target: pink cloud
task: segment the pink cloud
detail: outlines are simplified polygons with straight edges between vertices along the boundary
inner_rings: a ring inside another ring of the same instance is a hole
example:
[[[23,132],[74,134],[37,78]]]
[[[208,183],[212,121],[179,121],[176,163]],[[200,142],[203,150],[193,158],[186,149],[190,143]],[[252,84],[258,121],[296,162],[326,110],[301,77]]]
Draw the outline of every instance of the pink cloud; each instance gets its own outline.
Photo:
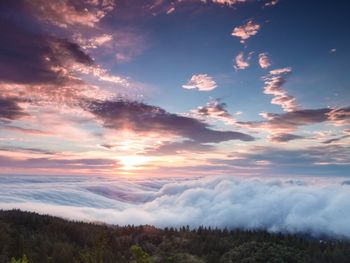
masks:
[[[217,84],[214,79],[210,76],[206,74],[195,74],[197,75],[193,75],[189,81],[185,85],[181,86],[186,89],[197,89],[200,91],[210,91],[216,88],[217,86]]]
[[[261,27],[259,24],[255,23],[251,20],[244,25],[236,27],[234,29],[232,32],[232,36],[235,36],[239,38],[241,43],[245,43],[246,40],[253,36],[257,34]]]
[[[227,124],[234,124],[236,120],[235,119],[232,115],[228,112],[226,103],[222,102],[221,99],[218,98],[207,103],[206,105],[198,107],[195,111],[194,109],[193,112],[196,116],[201,117],[208,118],[221,121]]]
[[[78,1],[75,5],[69,0],[63,0],[59,1],[51,0],[33,0],[29,2],[42,19],[49,21],[51,23],[60,27],[66,28],[70,26],[77,25],[90,27],[94,27],[106,14],[114,9],[115,5],[114,0],[106,0],[100,1],[96,0],[90,1]]]
[[[252,52],[249,53],[247,58],[244,57],[244,53],[242,52],[241,52],[236,56],[235,60],[235,64],[234,67],[236,70],[245,69],[249,67],[250,65],[249,61],[251,58]]]
[[[272,0],[272,1],[265,3],[265,5],[263,6],[267,7],[274,6],[278,4],[279,2],[279,0]]]
[[[259,56],[259,64],[261,68],[265,69],[271,66],[271,63],[269,58],[266,53],[260,53]]]
[[[212,0],[213,3],[225,5],[232,6],[238,3],[243,3],[247,1],[248,0]]]
[[[283,68],[272,70],[270,72],[271,75],[278,75],[286,73],[289,73],[293,70],[289,67],[284,67],[286,68]]]
[[[283,69],[279,69],[270,71],[271,74],[265,77],[264,78],[264,93],[266,94],[273,95],[274,97],[271,101],[272,104],[280,105],[284,111],[290,112],[298,109],[298,105],[294,96],[288,95],[287,91],[283,88],[283,84],[284,85],[286,81],[284,76],[282,75],[291,72],[291,68],[285,68]]]

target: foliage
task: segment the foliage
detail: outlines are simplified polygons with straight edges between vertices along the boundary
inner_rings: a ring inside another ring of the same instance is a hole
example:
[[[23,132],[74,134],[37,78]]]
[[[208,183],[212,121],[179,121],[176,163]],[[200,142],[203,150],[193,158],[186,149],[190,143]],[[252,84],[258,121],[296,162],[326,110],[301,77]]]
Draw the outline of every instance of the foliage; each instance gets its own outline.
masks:
[[[153,261],[149,254],[144,251],[143,251],[141,247],[137,245],[133,245],[132,247],[131,245],[131,251],[136,263],[153,263]]]
[[[128,263],[132,262],[137,263],[224,263],[233,262],[237,263],[268,262],[274,263],[285,262],[291,263],[298,262],[313,262],[322,263],[335,262],[339,263],[349,262],[350,254],[350,242],[346,240],[334,240],[330,239],[322,240],[305,236],[285,234],[275,234],[264,231],[251,231],[219,229],[200,227],[196,229],[191,229],[187,226],[179,229],[173,228],[158,229],[152,226],[112,226],[94,223],[73,222],[50,216],[13,210],[11,211],[0,211],[0,263]]]
[[[17,260],[13,257],[11,259],[10,263],[29,263],[27,256],[25,254],[22,256],[23,257]]]

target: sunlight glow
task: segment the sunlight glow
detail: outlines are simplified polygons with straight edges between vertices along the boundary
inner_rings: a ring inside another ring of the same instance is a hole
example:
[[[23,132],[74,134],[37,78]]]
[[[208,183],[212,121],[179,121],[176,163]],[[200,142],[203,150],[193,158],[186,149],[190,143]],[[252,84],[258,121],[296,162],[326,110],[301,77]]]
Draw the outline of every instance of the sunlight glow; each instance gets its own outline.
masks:
[[[150,157],[144,156],[132,155],[134,156],[122,156],[118,158],[122,166],[121,169],[126,170],[133,170],[140,169],[140,166],[144,166],[146,164],[150,161]]]

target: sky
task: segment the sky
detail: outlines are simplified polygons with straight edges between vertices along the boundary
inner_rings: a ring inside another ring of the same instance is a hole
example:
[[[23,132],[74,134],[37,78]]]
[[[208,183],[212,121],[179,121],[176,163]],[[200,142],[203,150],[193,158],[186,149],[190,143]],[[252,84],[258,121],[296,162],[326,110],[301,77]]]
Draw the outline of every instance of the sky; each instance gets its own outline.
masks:
[[[350,48],[350,27],[348,15],[349,1],[282,0],[80,0],[13,0],[0,2],[0,175],[68,176],[107,176],[142,179],[183,177],[189,179],[208,176],[271,177],[281,176],[287,179],[299,177],[316,177],[329,179],[350,176]]]

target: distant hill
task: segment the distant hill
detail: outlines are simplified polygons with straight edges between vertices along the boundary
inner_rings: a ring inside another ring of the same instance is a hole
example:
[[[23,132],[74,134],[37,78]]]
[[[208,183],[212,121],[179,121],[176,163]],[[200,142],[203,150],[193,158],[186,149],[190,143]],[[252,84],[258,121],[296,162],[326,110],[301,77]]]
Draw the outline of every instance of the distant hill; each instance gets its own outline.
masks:
[[[152,226],[110,226],[94,223],[72,222],[60,218],[15,210],[9,211],[0,211],[0,263],[18,262],[41,263],[112,263],[124,262],[147,263],[155,262],[176,263],[180,262],[189,263],[207,262],[212,263],[235,263],[272,262],[277,263],[322,262],[350,263],[350,241],[332,240],[322,241],[294,235],[272,234],[265,231],[248,231],[204,228],[202,227],[192,231],[189,227],[158,229]]]

